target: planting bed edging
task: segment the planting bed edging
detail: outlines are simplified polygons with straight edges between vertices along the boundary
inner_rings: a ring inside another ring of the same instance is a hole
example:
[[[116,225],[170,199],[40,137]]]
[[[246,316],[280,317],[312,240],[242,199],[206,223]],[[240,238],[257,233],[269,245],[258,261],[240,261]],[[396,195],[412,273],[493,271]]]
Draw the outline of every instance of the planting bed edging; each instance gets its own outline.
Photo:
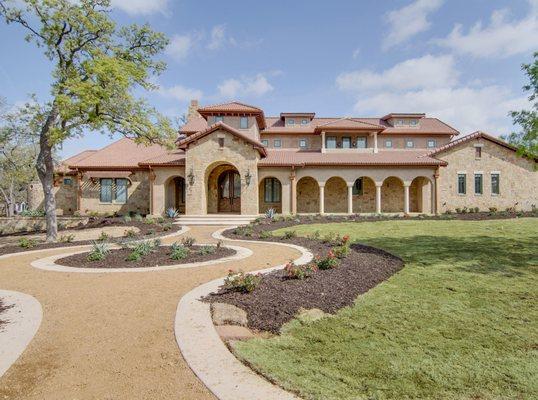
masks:
[[[88,249],[75,252],[58,254],[33,261],[31,265],[36,268],[50,271],[76,273],[105,273],[128,272],[140,272],[159,271],[175,269],[183,269],[207,266],[226,262],[238,260],[249,257],[254,253],[249,249],[238,246],[229,246],[223,245],[222,247],[228,248],[236,251],[236,254],[218,259],[201,262],[188,263],[149,267],[125,268],[86,268],[72,267],[56,264],[56,260],[70,256],[74,254],[88,252]],[[198,244],[201,246],[214,246],[214,244]]]
[[[217,333],[210,313],[210,304],[199,300],[217,290],[224,282],[224,278],[220,278],[197,287],[182,297],[177,307],[175,321],[175,335],[178,346],[186,362],[196,375],[213,394],[220,400],[298,400],[298,397],[269,382],[239,361],[228,349]],[[222,232],[234,227],[226,227],[213,232],[212,237],[217,239],[240,242],[279,245],[293,248],[301,252],[301,256],[293,261],[298,265],[307,264],[313,259],[313,255],[308,249],[291,244],[231,239],[222,236]],[[257,271],[253,273],[265,273],[284,268],[285,264]]]
[[[2,319],[8,322],[0,331],[0,378],[20,356],[34,337],[42,321],[42,308],[40,303],[32,296],[19,292],[14,291],[0,290],[0,296],[7,305],[14,305],[2,314]]]
[[[10,258],[15,256],[32,254],[45,251],[69,250],[73,249],[82,248],[86,248],[91,246],[91,244],[85,244],[81,245],[78,245],[59,247],[46,248],[33,250],[24,251],[0,255],[0,260]],[[131,243],[135,243],[147,241],[151,241],[157,239],[161,240],[181,235],[189,231],[191,229],[187,226],[182,226],[180,230],[167,235],[149,238],[137,240],[135,240]],[[74,252],[70,254],[74,254]]]

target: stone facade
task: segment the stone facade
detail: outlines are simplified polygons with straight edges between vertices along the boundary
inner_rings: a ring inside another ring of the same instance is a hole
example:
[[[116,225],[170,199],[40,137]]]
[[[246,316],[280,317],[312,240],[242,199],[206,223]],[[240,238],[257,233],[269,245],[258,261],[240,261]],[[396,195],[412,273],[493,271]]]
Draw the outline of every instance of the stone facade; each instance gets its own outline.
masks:
[[[441,211],[452,210],[465,207],[477,207],[482,210],[486,210],[490,207],[494,207],[500,210],[513,207],[519,210],[529,210],[534,206],[538,206],[538,174],[535,169],[536,162],[519,156],[513,151],[488,140],[475,139],[449,149],[438,157],[448,162],[448,166],[440,169],[439,186]],[[500,194],[494,195],[491,191],[491,172],[500,174]],[[474,173],[482,173],[483,179],[483,194],[474,194]],[[466,195],[458,194],[457,178],[459,173],[466,173]],[[482,147],[480,160],[476,158],[476,146]]]

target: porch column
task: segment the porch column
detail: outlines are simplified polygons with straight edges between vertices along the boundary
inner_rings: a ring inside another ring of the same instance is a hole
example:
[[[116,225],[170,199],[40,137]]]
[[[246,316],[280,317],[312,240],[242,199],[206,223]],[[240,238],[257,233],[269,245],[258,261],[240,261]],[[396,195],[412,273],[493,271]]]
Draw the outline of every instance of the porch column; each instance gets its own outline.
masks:
[[[349,214],[353,214],[353,184],[351,185],[348,184],[348,189],[347,208],[347,213]]]
[[[325,132],[323,131],[322,130],[321,135],[322,145],[321,152],[324,153],[325,153]]]
[[[375,196],[376,204],[376,213],[379,214],[381,213],[381,193],[382,181],[381,183],[377,182],[375,182],[376,190],[376,198]]]
[[[430,180],[430,212],[431,214],[435,214],[435,186],[434,182]]]
[[[378,141],[377,132],[375,132],[373,133],[374,143],[374,153],[378,153]]]
[[[324,181],[322,185],[320,182],[319,187],[319,212],[320,214],[324,214],[324,186],[325,184]]]
[[[296,213],[297,215],[297,180],[294,172],[293,171],[291,175],[290,173],[291,191],[291,214],[295,215]]]
[[[410,209],[409,205],[409,201],[410,195],[409,197],[410,189],[409,191],[411,182],[404,182],[404,214],[409,214],[409,209]]]
[[[439,213],[439,179],[438,181],[439,175],[439,167],[434,174],[435,188],[435,210],[434,212],[437,216]]]
[[[150,167],[149,174],[150,194],[149,209],[149,213],[150,215],[154,215],[154,201],[155,203],[154,196],[154,190],[155,174],[151,168]]]

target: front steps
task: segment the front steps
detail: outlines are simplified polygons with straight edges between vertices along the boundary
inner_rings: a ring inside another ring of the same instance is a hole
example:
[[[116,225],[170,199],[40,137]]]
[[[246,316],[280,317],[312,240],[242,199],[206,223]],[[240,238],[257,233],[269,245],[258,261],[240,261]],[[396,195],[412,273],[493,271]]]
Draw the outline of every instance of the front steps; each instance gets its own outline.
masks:
[[[209,214],[207,215],[182,215],[176,219],[176,223],[182,225],[222,225],[229,226],[244,225],[248,224],[260,216],[256,215],[250,215],[228,214]]]

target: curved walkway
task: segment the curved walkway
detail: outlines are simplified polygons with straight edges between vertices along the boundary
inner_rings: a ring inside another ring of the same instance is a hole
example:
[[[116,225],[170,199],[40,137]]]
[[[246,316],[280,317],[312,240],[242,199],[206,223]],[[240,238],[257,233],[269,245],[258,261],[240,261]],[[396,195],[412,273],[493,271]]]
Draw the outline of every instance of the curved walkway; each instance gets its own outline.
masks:
[[[146,399],[150,398],[169,399],[215,399],[196,377],[181,356],[174,337],[174,320],[178,299],[201,284],[226,275],[228,269],[258,270],[283,263],[301,255],[297,250],[282,248],[275,252],[272,245],[256,243],[240,243],[254,253],[245,259],[197,268],[146,272],[134,274],[80,274],[40,270],[30,266],[31,262],[46,255],[60,254],[66,250],[52,249],[0,259],[0,289],[15,290],[34,296],[43,306],[43,321],[36,335],[26,350],[0,380],[0,398],[33,399]],[[216,227],[193,227],[188,234],[201,242],[216,242],[211,236]],[[176,238],[167,238],[162,243],[172,243]]]

